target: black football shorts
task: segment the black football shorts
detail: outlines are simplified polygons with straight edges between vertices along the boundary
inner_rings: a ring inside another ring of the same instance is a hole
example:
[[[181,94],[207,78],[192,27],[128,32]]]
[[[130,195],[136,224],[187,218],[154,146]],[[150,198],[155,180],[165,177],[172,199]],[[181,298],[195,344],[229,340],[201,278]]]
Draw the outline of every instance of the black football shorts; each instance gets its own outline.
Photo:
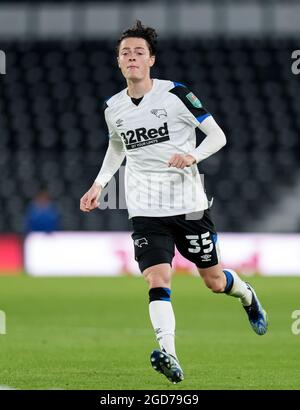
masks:
[[[141,272],[151,266],[162,263],[169,263],[172,267],[172,262],[175,250],[175,245],[182,256],[194,263],[200,268],[206,268],[216,265],[219,261],[218,254],[217,235],[215,227],[210,215],[210,209],[201,212],[199,219],[190,219],[188,214],[164,217],[158,217],[138,216],[131,219],[133,227],[132,239],[134,243],[135,259],[138,262]]]

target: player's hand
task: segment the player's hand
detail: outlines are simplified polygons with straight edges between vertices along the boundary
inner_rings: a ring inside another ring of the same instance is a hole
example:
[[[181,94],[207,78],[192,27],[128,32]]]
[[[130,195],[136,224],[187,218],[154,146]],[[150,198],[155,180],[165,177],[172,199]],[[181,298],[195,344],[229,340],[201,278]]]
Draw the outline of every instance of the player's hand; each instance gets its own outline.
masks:
[[[169,168],[170,167],[174,167],[184,169],[182,168],[188,167],[196,163],[196,160],[192,155],[188,154],[174,154],[170,159],[168,163]]]
[[[89,212],[99,206],[99,199],[101,194],[102,188],[102,186],[98,184],[94,183],[90,189],[83,195],[80,201],[80,210],[84,212]]]

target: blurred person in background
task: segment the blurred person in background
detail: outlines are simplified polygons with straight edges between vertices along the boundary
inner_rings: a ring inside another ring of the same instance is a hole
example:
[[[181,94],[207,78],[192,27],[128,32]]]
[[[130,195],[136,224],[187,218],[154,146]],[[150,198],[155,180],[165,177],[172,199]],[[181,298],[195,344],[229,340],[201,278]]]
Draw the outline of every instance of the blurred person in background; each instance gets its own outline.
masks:
[[[49,194],[46,190],[40,190],[36,195],[30,204],[28,205],[25,216],[25,233],[34,232],[44,232],[49,233],[54,232],[60,230],[60,214],[56,206],[53,202]]]

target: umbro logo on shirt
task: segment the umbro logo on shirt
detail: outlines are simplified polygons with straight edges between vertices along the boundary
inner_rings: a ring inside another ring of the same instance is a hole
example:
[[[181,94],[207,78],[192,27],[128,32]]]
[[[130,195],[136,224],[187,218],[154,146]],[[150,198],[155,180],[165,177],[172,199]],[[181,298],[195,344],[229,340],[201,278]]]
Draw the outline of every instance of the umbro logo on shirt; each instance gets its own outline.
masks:
[[[117,127],[121,127],[123,124],[124,120],[120,119],[119,119],[116,121]]]
[[[167,117],[167,111],[164,109],[152,109],[151,112],[153,114],[159,118],[166,117]]]

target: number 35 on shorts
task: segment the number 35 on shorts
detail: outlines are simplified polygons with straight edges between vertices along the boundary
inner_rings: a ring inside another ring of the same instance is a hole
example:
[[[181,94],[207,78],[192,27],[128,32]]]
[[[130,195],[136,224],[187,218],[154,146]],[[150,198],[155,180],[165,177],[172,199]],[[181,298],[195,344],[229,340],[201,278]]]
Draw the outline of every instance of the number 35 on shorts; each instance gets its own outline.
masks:
[[[189,242],[191,247],[188,248],[188,251],[193,254],[198,253],[202,250],[203,254],[207,254],[211,253],[214,247],[214,242],[210,238],[210,232],[208,231],[200,235],[186,235],[186,238]]]

